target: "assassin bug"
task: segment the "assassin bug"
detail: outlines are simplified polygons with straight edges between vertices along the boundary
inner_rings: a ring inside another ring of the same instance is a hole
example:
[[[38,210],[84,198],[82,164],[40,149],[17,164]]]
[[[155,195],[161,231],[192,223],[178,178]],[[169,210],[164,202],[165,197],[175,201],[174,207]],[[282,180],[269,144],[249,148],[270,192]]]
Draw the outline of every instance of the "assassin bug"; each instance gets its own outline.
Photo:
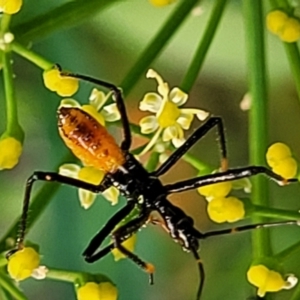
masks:
[[[120,192],[127,200],[127,204],[114,215],[97,233],[92,239],[83,253],[85,260],[90,263],[97,261],[116,248],[141,268],[149,274],[150,283],[153,283],[154,266],[123,247],[122,243],[144,225],[149,222],[160,225],[168,232],[172,239],[179,243],[184,250],[192,253],[198,265],[200,280],[196,299],[200,299],[204,283],[205,274],[203,265],[198,254],[199,246],[199,241],[214,236],[223,235],[239,231],[244,231],[258,228],[299,223],[295,221],[277,222],[266,224],[254,224],[242,226],[232,229],[227,229],[205,233],[200,232],[194,227],[192,218],[187,215],[179,208],[172,204],[167,198],[171,194],[185,191],[214,183],[229,181],[261,174],[265,175],[279,184],[287,184],[297,179],[285,179],[262,166],[249,166],[241,168],[228,169],[227,153],[223,122],[220,117],[211,117],[191,135],[181,147],[175,150],[167,160],[156,171],[149,173],[129,151],[132,138],[124,101],[120,89],[111,83],[83,75],[60,71],[62,76],[77,78],[106,88],[112,91],[120,114],[123,128],[123,141],[119,147],[115,141],[105,128],[86,112],[78,108],[62,106],[57,111],[59,133],[66,144],[79,159],[85,164],[103,170],[106,174],[101,183],[95,185],[76,179],[63,176],[57,173],[49,172],[35,172],[28,178],[26,186],[19,232],[17,238],[16,249],[9,252],[8,256],[24,247],[24,243],[30,198],[34,181],[47,181],[57,182],[85,189],[99,194],[112,185],[118,188]],[[222,172],[198,177],[167,185],[163,185],[159,177],[167,172],[193,145],[216,126],[221,152],[221,160]],[[137,207],[139,211],[138,216],[115,230],[116,226]],[[105,238],[110,235],[113,242],[107,246],[100,248]],[[163,221],[153,220],[150,214],[155,211],[159,213]]]

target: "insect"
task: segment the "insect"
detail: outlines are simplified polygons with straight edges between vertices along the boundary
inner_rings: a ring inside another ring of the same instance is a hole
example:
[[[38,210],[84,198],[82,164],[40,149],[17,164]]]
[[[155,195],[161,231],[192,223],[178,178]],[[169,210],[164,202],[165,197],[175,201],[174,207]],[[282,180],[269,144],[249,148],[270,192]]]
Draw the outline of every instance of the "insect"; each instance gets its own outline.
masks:
[[[124,100],[120,89],[113,84],[87,76],[61,71],[61,75],[75,78],[95,84],[111,90],[121,116],[123,131],[123,140],[120,147],[106,129],[87,113],[79,108],[62,106],[57,111],[59,133],[66,144],[71,150],[84,164],[103,170],[106,174],[102,182],[97,185],[91,184],[77,179],[66,177],[54,172],[35,172],[27,180],[20,226],[15,249],[9,252],[8,256],[24,247],[24,243],[30,198],[33,185],[35,181],[57,182],[85,189],[99,194],[111,186],[116,186],[127,200],[126,205],[117,212],[94,236],[83,253],[85,260],[90,263],[97,261],[116,248],[127,257],[149,274],[149,282],[153,283],[154,266],[125,248],[122,243],[149,222],[160,225],[167,231],[172,239],[180,244],[182,248],[193,255],[197,263],[200,277],[196,299],[200,299],[204,285],[205,275],[204,268],[198,252],[199,248],[199,241],[213,236],[224,235],[232,232],[249,230],[257,228],[289,224],[297,224],[297,221],[277,222],[266,224],[254,224],[242,226],[232,229],[228,229],[203,233],[197,230],[192,219],[168,200],[168,196],[174,193],[178,193],[215,183],[235,180],[259,174],[263,174],[280,184],[287,184],[297,179],[285,179],[262,166],[249,166],[241,168],[229,169],[223,122],[220,117],[211,117],[190,136],[182,146],[174,151],[168,159],[155,172],[148,172],[130,152],[132,138]],[[162,184],[159,177],[169,171],[176,162],[199,140],[213,128],[217,129],[220,147],[222,172],[198,177],[166,185]],[[118,224],[136,208],[140,211],[138,215],[127,223],[115,229]],[[101,248],[103,241],[111,234],[112,243]],[[155,211],[161,216],[162,221],[152,219],[150,214]]]

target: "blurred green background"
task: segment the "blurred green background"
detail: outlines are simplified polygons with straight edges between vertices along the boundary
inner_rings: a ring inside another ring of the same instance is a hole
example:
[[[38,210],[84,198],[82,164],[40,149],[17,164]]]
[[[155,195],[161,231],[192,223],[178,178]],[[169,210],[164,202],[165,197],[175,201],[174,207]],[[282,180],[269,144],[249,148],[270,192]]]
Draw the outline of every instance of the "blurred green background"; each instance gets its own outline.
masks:
[[[42,264],[56,268],[76,270],[106,274],[117,284],[121,300],[179,300],[195,298],[199,279],[197,267],[192,255],[185,253],[159,227],[149,226],[138,234],[136,251],[141,257],[155,265],[156,269],[154,286],[149,286],[147,276],[127,259],[114,263],[113,256],[109,255],[97,263],[90,265],[83,260],[81,253],[95,232],[124,204],[124,199],[114,208],[100,197],[90,209],[85,211],[79,206],[76,188],[62,186],[29,234],[28,239],[39,244],[43,257]],[[119,84],[152,38],[176,6],[172,5],[164,8],[155,8],[145,0],[118,1],[94,17],[73,28],[58,31],[34,43],[32,49],[51,61],[61,64],[63,68],[75,72],[89,75]],[[247,91],[247,72],[245,48],[245,36],[242,7],[242,1],[228,1],[228,5],[197,82],[191,92],[187,107],[203,108],[224,119],[231,166],[245,166],[248,162],[248,113],[239,109],[240,102]],[[15,55],[13,68],[16,76],[15,82],[21,123],[26,133],[23,155],[18,166],[10,171],[0,171],[0,187],[1,235],[5,232],[20,214],[25,181],[35,170],[56,171],[56,167],[68,151],[58,135],[56,123],[56,110],[61,98],[44,88],[41,75],[42,71],[27,61]],[[255,292],[246,279],[246,271],[251,261],[251,241],[249,232],[232,236],[212,238],[201,243],[201,254],[206,272],[206,280],[202,300],[234,299],[239,300],[253,296]],[[269,142],[282,141],[291,145],[296,157],[300,158],[299,139],[299,103],[282,44],[277,38],[267,33],[267,59],[270,89],[269,114]],[[212,1],[201,1],[201,16],[190,15],[161,54],[150,66],[157,71],[173,86],[177,86],[181,81],[205,26]],[[41,281],[30,279],[20,284],[29,299],[59,300],[64,299],[75,299],[72,284],[47,280]],[[181,207],[194,218],[197,227],[201,232],[225,227],[215,225],[209,221],[205,209],[206,202],[195,191],[171,196],[172,202]],[[299,185],[280,188],[270,181],[272,206],[280,208],[299,210]],[[146,92],[155,89],[155,82],[142,77],[126,100],[130,120],[136,124],[143,114],[138,111],[138,103]],[[210,134],[190,151],[204,161],[218,168],[219,156],[214,132]],[[59,5],[67,1],[26,0],[22,11],[13,18],[15,24]],[[299,227],[272,228],[273,245],[276,252],[298,241]],[[167,183],[194,176],[196,172],[192,167],[181,161],[162,180]],[[92,88],[90,84],[82,83],[80,91],[74,98],[85,104]],[[294,257],[285,264],[287,273],[295,273],[300,276],[298,257]],[[2,82],[1,84],[0,119],[1,133],[5,128],[5,106]],[[289,299],[290,292],[283,291],[273,299]],[[195,121],[190,132],[200,125]],[[44,184],[37,183],[35,192]]]

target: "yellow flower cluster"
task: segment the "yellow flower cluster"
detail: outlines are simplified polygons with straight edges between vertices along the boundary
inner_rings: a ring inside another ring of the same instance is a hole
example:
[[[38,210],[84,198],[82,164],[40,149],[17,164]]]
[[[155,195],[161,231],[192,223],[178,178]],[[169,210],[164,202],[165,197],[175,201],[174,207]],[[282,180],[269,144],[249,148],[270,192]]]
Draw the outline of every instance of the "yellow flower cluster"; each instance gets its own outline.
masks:
[[[171,4],[177,0],[149,0],[152,5],[159,7],[167,6],[167,5]]]
[[[86,284],[77,289],[77,300],[116,300],[118,295],[118,293],[116,287],[109,282],[102,282],[98,284],[99,283],[93,282],[87,282]]]
[[[71,96],[76,93],[79,87],[79,81],[78,79],[64,76],[61,76],[60,71],[56,68],[52,68],[54,69],[47,70],[43,72],[43,78],[45,86],[50,90],[57,93],[59,95],[63,97],[67,97]]]
[[[22,152],[22,145],[20,141],[12,137],[7,137],[0,140],[0,170],[5,169],[10,169],[14,167],[18,162],[20,156]]]
[[[292,43],[297,41],[300,37],[300,22],[297,18],[290,17],[284,12],[280,10],[276,10],[269,13],[268,12],[267,19],[267,27],[269,31],[278,36],[283,41],[288,43]]]
[[[40,262],[40,258],[39,254],[32,248],[30,247],[26,247],[21,250],[18,251],[12,255],[9,259],[7,267],[8,268],[8,272],[12,278],[18,281],[20,281],[30,277],[32,275],[33,271],[39,267]]]
[[[283,289],[289,289],[295,286],[297,279],[294,275],[290,275],[287,279],[284,279],[281,273],[274,270],[271,270],[262,264],[258,264],[260,265],[255,265],[250,267],[247,273],[247,277],[249,282],[253,285],[257,287],[258,289],[257,293],[259,297],[264,297],[267,292],[275,292],[279,291]]]
[[[295,177],[297,173],[297,164],[296,160],[292,157],[292,155],[291,151],[289,147],[283,143],[277,143],[272,144],[269,148],[266,155],[266,159],[268,164],[272,169],[273,172],[277,174],[282,176],[284,178],[289,179]]]
[[[208,201],[207,211],[209,216],[211,220],[217,223],[230,222],[235,222],[243,218],[245,214],[244,203],[235,197],[227,197],[232,188],[232,182],[228,181],[229,182],[222,182],[205,186],[198,188],[198,191],[201,195],[205,196]]]
[[[0,0],[0,12],[2,12],[8,14],[14,14],[20,11],[21,7],[23,3],[23,0]]]

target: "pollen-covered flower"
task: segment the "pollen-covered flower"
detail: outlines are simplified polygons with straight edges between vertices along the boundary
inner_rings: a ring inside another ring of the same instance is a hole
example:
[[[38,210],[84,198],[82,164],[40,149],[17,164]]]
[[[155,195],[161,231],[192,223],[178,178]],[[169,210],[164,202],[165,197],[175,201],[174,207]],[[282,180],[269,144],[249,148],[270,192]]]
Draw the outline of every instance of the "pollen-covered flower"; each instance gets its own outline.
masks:
[[[244,205],[242,201],[235,197],[220,197],[218,198],[214,198],[210,201],[208,202],[207,211],[209,216],[211,220],[217,223],[230,222],[235,222],[244,218],[245,214],[245,210]]]
[[[20,156],[22,152],[22,146],[21,142],[13,137],[5,137],[0,140],[0,170],[6,169],[10,169],[16,166],[19,161]]]
[[[292,155],[291,151],[289,147],[283,143],[277,143],[272,144],[269,148],[266,155],[266,159],[268,164],[272,169],[273,172],[287,179],[294,178],[297,173],[297,168],[298,168],[296,160],[292,157]]]
[[[275,292],[279,291],[283,289],[290,289],[294,287],[297,283],[298,279],[294,275],[290,275],[286,278],[283,277],[281,273],[274,270],[271,270],[262,264],[258,264],[260,265],[255,265],[250,267],[247,273],[247,278],[250,283],[258,288],[257,295],[262,298],[268,292]]]
[[[43,74],[43,78],[45,86],[51,91],[55,92],[59,95],[63,97],[67,97],[71,96],[77,92],[79,87],[79,80],[76,78],[64,76],[62,76],[59,69],[57,68],[52,68],[52,69],[44,71]]]
[[[281,40],[288,43],[296,42],[300,37],[300,22],[298,19],[290,17],[284,12],[279,10],[277,10],[270,12],[267,16],[267,27],[269,31],[276,35],[278,35]]]
[[[189,129],[195,114],[199,120],[203,121],[209,116],[208,112],[198,109],[178,108],[182,106],[187,100],[189,96],[177,87],[173,88],[171,92],[168,83],[163,81],[162,77],[151,68],[147,73],[146,77],[156,79],[158,86],[158,93],[151,92],[146,94],[140,103],[140,110],[155,113],[155,116],[146,116],[140,120],[141,132],[145,134],[155,133],[153,137],[141,154],[146,153],[156,142],[161,134],[163,142],[171,141],[175,147],[181,146],[185,141],[183,130]]]
[[[166,6],[175,2],[177,0],[149,0],[152,5],[160,7]]]
[[[23,3],[23,0],[0,0],[0,13],[2,12],[8,14],[14,14],[20,11],[21,7]]]
[[[133,235],[122,243],[122,244],[125,248],[131,252],[133,252],[136,242],[136,234],[133,234]],[[121,251],[116,248],[111,251],[114,257],[115,261],[126,258],[126,254],[125,256]]]
[[[86,284],[82,286],[77,289],[77,300],[116,300],[118,296],[118,292],[116,287],[112,284],[109,282],[103,282],[99,283],[93,282],[87,282]]]
[[[104,127],[106,122],[114,122],[120,119],[120,114],[118,110],[117,106],[115,102],[107,105],[105,105],[112,93],[111,92],[106,94],[94,88],[91,93],[89,99],[89,103],[81,106],[76,100],[72,99],[62,99],[60,106],[78,107],[89,114]]]
[[[93,167],[87,166],[81,168],[81,167],[75,164],[65,164],[59,167],[59,174],[69,177],[78,179],[95,185],[100,184],[103,179],[105,174],[104,172]],[[81,205],[84,209],[88,209],[94,202],[96,198],[97,194],[87,190],[79,188],[78,192],[79,194],[79,198]],[[113,186],[111,186],[103,192],[101,194],[109,201],[114,205],[117,204],[119,196],[119,190]]]
[[[12,278],[18,281],[24,280],[25,279],[29,277],[33,274],[34,270],[38,268],[40,263],[40,258],[39,254],[32,248],[30,247],[26,247],[16,252],[10,256],[7,267],[8,268],[8,272]]]

